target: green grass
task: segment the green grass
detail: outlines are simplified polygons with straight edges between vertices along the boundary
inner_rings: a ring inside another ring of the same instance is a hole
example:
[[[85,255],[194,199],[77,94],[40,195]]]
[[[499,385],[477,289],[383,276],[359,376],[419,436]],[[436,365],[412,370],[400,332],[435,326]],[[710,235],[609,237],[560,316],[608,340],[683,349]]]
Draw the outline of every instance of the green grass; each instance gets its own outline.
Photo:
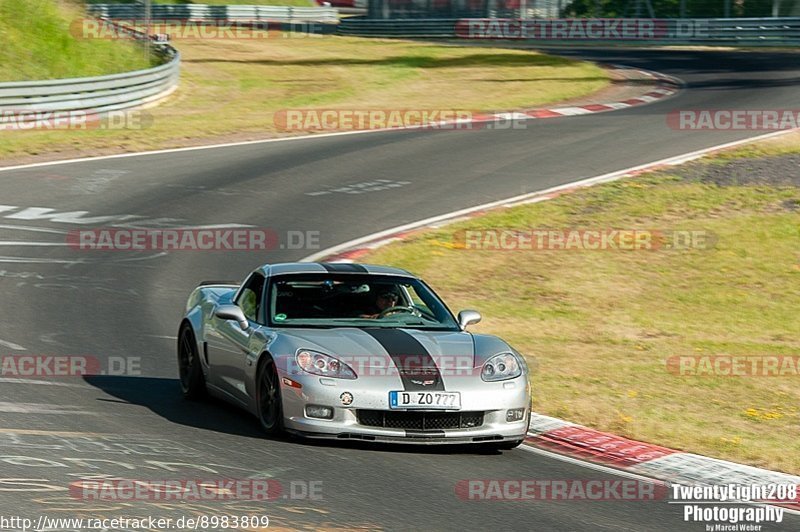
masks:
[[[153,4],[189,4],[212,5],[255,5],[278,6],[293,6],[312,7],[318,5],[310,0],[153,0]],[[132,0],[89,0],[85,3],[98,4],[127,4],[136,3]]]
[[[274,125],[275,111],[296,108],[379,109],[421,109],[506,110],[533,107],[592,93],[610,84],[606,72],[595,65],[528,51],[460,47],[403,41],[325,36],[288,39],[273,31],[269,38],[209,40],[177,39],[172,42],[183,54],[180,88],[168,101],[145,111],[152,116],[148,129],[0,132],[0,157],[9,158],[41,154],[82,155],[174,147],[230,140],[243,140],[287,135]]]
[[[141,48],[129,41],[87,40],[78,39],[70,33],[70,23],[83,16],[78,3],[50,0],[0,0],[0,34],[2,41],[0,48],[0,81],[14,81],[93,76],[135,70],[150,66],[150,62],[146,61]]]
[[[584,190],[541,203],[501,210],[380,248],[360,261],[401,266],[424,277],[455,309],[475,308],[483,312],[484,321],[473,330],[501,335],[526,354],[537,369],[533,376],[534,410],[629,437],[712,456],[800,474],[800,454],[795,452],[800,421],[800,377],[693,377],[673,375],[664,362],[671,356],[716,355],[800,355],[800,332],[796,313],[800,303],[800,214],[794,206],[800,199],[800,188],[757,185],[721,186],[682,179],[680,166],[666,173],[650,174]],[[482,251],[462,249],[453,235],[463,229],[542,228],[627,228],[700,230],[712,233],[716,241],[711,249],[659,251]],[[720,156],[716,160],[755,153],[782,153],[792,136]]]

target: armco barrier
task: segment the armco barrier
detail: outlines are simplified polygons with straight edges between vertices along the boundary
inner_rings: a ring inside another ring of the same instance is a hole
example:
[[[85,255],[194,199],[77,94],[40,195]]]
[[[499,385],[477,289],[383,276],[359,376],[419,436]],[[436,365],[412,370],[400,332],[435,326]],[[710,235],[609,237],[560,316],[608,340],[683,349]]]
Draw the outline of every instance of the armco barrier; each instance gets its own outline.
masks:
[[[337,8],[327,7],[262,6],[254,6],[183,4],[177,5],[153,4],[151,8],[151,18],[155,20],[212,21],[244,22],[301,20],[305,21],[336,22],[338,18]],[[141,5],[131,4],[94,4],[87,6],[89,13],[96,17],[108,18],[115,20],[140,20],[144,17]]]
[[[796,46],[800,44],[800,18],[726,19],[530,19],[526,20],[508,19],[398,19],[392,20],[352,17],[341,20],[337,31],[340,35],[383,37],[495,39],[535,41],[550,44],[594,44],[628,42],[638,44],[704,45],[735,46]],[[624,25],[634,27],[633,32],[616,31]]]
[[[180,68],[180,54],[168,44],[152,43],[153,51],[163,57],[166,62],[157,67],[130,72],[94,77],[12,82],[0,83],[0,112],[20,115],[23,120],[26,113],[79,111],[85,111],[98,114],[141,106],[162,98],[171,92],[177,86]],[[138,39],[148,38],[144,34],[124,29]]]
[[[350,17],[342,19],[339,23],[337,33],[341,35],[368,37],[409,37],[432,38],[455,38],[455,29],[458,19],[395,19],[391,20],[379,19],[370,19],[359,17]]]

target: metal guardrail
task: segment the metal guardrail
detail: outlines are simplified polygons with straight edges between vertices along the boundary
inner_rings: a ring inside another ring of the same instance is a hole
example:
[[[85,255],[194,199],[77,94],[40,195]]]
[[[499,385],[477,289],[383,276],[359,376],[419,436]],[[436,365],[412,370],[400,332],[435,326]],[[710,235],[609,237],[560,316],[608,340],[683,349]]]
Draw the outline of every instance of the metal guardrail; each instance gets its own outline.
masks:
[[[447,38],[521,40],[539,42],[547,44],[606,44],[610,43],[731,46],[800,46],[800,17],[787,18],[709,19],[529,19],[525,20],[509,19],[396,19],[392,20],[352,17],[341,20],[336,33],[342,35],[374,37]],[[625,21],[634,28],[631,33],[615,36],[614,32],[604,38],[594,38],[592,23],[608,26],[616,20],[621,24]]]
[[[81,111],[97,115],[114,111],[138,107],[163,98],[177,87],[180,68],[180,53],[167,44],[153,43],[153,51],[165,58],[165,63],[156,67],[130,72],[92,77],[10,82],[0,83],[0,113],[20,116],[19,120],[37,120],[36,116],[26,116],[33,113],[62,112],[76,112]],[[118,28],[137,39],[154,38],[127,28]]]
[[[455,26],[459,19],[370,19],[359,17],[350,17],[341,20],[338,26],[337,34],[350,36],[373,37],[413,37],[436,38],[455,38]]]
[[[261,6],[233,5],[229,6],[221,5],[183,4],[177,5],[153,4],[151,10],[151,17],[156,20],[209,21],[247,22],[268,21],[281,21],[300,20],[326,22],[338,22],[338,12],[336,8],[328,7]],[[93,4],[87,6],[89,13],[96,17],[108,18],[115,20],[135,20],[143,18],[142,8],[134,4]]]

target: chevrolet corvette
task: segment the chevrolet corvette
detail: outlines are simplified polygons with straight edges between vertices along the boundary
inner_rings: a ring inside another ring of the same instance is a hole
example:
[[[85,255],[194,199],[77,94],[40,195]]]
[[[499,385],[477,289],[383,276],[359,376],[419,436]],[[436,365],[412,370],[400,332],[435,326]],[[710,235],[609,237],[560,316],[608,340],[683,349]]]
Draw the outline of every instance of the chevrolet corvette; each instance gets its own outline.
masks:
[[[525,358],[499,337],[467,332],[467,327],[481,320],[479,312],[464,309],[455,317],[428,285],[405,270],[381,266],[343,263],[286,263],[260,266],[241,283],[202,282],[190,295],[178,337],[178,363],[182,393],[190,400],[209,394],[240,406],[255,415],[268,435],[288,434],[309,437],[423,444],[468,443],[509,450],[525,439],[530,413],[530,388]]]

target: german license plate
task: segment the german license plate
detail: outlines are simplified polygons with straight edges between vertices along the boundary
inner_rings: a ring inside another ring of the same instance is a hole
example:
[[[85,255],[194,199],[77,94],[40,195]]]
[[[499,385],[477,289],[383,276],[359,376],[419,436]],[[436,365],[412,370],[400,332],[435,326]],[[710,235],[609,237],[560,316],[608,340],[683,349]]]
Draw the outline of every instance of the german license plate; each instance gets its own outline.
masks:
[[[419,391],[389,391],[389,403],[391,409],[460,409],[460,392],[455,392],[433,391],[429,392]]]

